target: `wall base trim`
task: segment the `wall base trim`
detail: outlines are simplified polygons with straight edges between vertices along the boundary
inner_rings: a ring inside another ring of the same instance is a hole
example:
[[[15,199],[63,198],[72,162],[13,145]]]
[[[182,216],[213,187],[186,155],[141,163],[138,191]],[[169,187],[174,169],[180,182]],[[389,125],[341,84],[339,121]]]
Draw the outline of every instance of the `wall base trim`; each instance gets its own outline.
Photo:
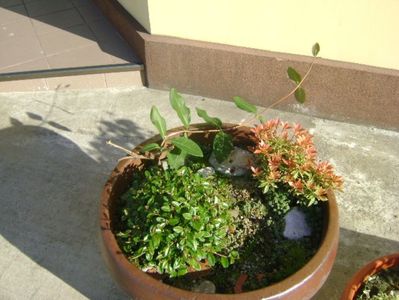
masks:
[[[267,106],[290,91],[293,87],[286,74],[286,69],[291,65],[304,75],[312,59],[311,57],[286,54],[246,48],[149,34],[116,0],[94,0],[128,42],[144,63],[146,74],[146,83],[150,88],[167,89],[174,87],[182,92],[216,98],[229,100],[238,95],[258,105]],[[304,84],[307,94],[308,102],[303,106],[296,104],[293,98],[275,108],[298,112],[319,117],[341,121],[370,125],[399,131],[399,71],[349,63],[318,59],[309,78]]]

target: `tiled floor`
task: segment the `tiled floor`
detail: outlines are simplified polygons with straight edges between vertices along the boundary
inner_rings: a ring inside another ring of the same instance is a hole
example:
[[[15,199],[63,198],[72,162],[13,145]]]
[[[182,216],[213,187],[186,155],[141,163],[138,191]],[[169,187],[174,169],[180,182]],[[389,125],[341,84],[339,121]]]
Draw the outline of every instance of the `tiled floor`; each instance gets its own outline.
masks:
[[[132,50],[108,22],[95,5],[89,0],[0,0],[0,73],[5,73],[36,70],[43,70],[76,67],[139,63]]]

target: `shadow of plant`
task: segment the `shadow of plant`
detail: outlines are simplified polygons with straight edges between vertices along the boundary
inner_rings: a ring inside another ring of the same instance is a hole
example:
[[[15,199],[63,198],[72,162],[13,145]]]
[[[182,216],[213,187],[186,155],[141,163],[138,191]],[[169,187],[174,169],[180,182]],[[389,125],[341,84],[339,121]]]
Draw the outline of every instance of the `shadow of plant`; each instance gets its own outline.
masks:
[[[123,120],[107,121],[100,124],[102,136],[95,138],[91,144],[99,151],[100,163],[83,152],[78,145],[54,131],[38,126],[27,126],[16,119],[10,119],[12,126],[0,131],[0,182],[0,199],[1,203],[0,234],[11,244],[35,262],[90,299],[122,299],[126,297],[115,285],[104,265],[100,254],[98,240],[99,233],[98,222],[98,212],[100,193],[107,176],[103,170],[113,170],[102,163],[108,161],[108,165],[114,166],[116,162],[107,155],[113,149],[103,143],[103,139],[108,138],[121,137],[115,141],[122,143],[130,137],[141,138],[142,134],[134,122]],[[70,130],[55,122],[45,122],[59,130]],[[42,121],[43,117],[30,113],[26,115],[35,120]],[[43,280],[34,276],[29,279],[33,282]],[[13,264],[13,259],[9,257],[8,265]],[[114,156],[123,156],[119,153]],[[9,247],[8,242],[4,246]],[[8,258],[3,256],[4,261]]]

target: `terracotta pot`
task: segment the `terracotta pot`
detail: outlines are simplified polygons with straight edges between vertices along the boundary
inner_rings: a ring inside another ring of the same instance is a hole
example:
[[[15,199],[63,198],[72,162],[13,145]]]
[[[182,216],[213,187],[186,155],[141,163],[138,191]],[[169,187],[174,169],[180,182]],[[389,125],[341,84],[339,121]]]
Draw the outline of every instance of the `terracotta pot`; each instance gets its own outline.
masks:
[[[380,257],[372,261],[359,270],[351,279],[348,283],[342,295],[341,300],[351,300],[355,299],[356,294],[364,282],[371,276],[379,272],[399,265],[399,252],[389,255]]]
[[[115,212],[120,196],[128,189],[133,172],[143,167],[143,161],[137,160],[122,160],[113,171],[103,190],[100,211],[100,221],[103,256],[114,278],[125,291],[135,299],[194,299],[198,300],[203,299],[270,299],[310,299],[319,289],[328,277],[335,259],[338,245],[339,236],[338,213],[337,204],[333,192],[328,195],[329,201],[324,203],[324,233],[320,247],[311,260],[301,269],[284,280],[264,288],[238,294],[202,294],[180,289],[164,284],[138,269],[126,259],[119,247],[113,233]],[[251,145],[249,128],[240,128],[232,132],[235,144],[246,145]],[[192,134],[191,137],[201,143],[209,143],[213,134]],[[157,136],[146,141],[140,145],[148,143],[159,141],[161,137]],[[198,129],[209,128],[204,123],[191,126]],[[233,125],[225,124],[226,128]],[[181,127],[174,130],[181,130]]]

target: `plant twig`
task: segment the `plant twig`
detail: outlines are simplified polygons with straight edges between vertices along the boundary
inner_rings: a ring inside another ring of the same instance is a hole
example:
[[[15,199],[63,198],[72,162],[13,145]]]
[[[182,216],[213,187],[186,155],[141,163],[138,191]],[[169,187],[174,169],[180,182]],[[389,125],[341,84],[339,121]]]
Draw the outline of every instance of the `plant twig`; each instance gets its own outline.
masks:
[[[309,75],[312,69],[317,58],[316,56],[311,63],[307,71],[302,79],[291,92],[282,97],[267,107],[265,108],[259,113],[256,115],[261,115],[263,114],[268,110],[274,107],[278,104],[289,98],[292,95],[300,88]],[[249,123],[257,119],[256,117],[253,117],[249,119],[245,119],[236,127],[240,127],[245,126],[245,124],[253,125]]]
[[[133,158],[142,159],[151,159],[147,157],[136,153],[123,147],[113,143],[111,140],[110,140],[105,143],[113,147],[123,151]]]

